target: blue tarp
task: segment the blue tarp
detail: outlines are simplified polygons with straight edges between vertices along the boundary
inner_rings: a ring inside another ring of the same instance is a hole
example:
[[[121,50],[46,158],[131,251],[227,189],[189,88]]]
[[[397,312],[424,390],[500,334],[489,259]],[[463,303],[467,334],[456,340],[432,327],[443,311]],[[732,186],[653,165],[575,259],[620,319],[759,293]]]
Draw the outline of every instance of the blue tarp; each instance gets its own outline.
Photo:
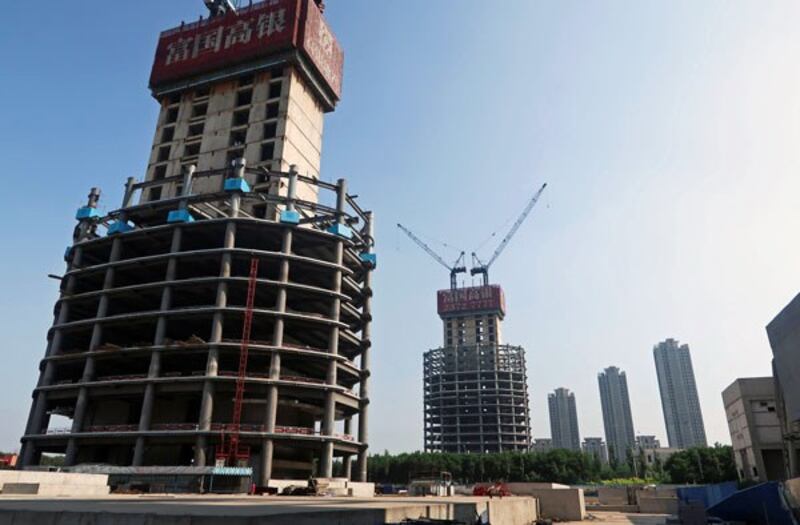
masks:
[[[708,515],[728,521],[738,521],[761,525],[796,525],[791,512],[785,507],[780,484],[776,482],[768,482],[737,492],[729,497],[708,509]]]
[[[716,504],[737,492],[738,487],[736,482],[728,482],[714,485],[705,485],[677,488],[677,495],[679,500],[685,503],[702,503],[706,509]]]

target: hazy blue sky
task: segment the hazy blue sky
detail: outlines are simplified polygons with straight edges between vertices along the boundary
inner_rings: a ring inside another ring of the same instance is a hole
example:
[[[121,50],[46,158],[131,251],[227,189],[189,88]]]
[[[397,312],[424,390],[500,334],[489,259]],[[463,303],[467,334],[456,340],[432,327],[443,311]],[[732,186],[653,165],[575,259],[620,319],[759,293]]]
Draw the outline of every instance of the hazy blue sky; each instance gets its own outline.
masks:
[[[537,209],[493,269],[492,280],[503,285],[507,296],[506,340],[527,349],[534,436],[550,436],[545,394],[560,385],[576,391],[582,437],[603,435],[596,372],[612,364],[627,370],[636,432],[665,436],[651,347],[668,336],[690,343],[709,440],[729,442],[720,392],[736,377],[769,374],[771,355],[763,326],[800,290],[800,249],[795,241],[800,225],[800,39],[796,27],[800,6],[797,2],[623,2],[439,0],[329,0],[328,16],[346,50],[344,99],[326,122],[323,173],[328,180],[344,176],[379,220],[371,435],[373,450],[412,450],[422,447],[421,353],[441,343],[441,327],[435,311],[435,289],[446,286],[448,275],[393,226],[401,221],[427,239],[438,239],[469,251],[520,212],[532,192],[545,180],[551,184]],[[203,12],[201,0],[84,1],[80,2],[13,2],[4,6],[0,45],[0,156],[4,189],[0,194],[0,223],[4,225],[0,278],[3,349],[0,449],[18,447],[58,287],[45,275],[63,272],[62,253],[71,239],[74,212],[92,185],[102,186],[107,209],[118,206],[125,177],[143,177],[158,108],[145,89],[158,32]],[[487,256],[497,238],[482,250]]]

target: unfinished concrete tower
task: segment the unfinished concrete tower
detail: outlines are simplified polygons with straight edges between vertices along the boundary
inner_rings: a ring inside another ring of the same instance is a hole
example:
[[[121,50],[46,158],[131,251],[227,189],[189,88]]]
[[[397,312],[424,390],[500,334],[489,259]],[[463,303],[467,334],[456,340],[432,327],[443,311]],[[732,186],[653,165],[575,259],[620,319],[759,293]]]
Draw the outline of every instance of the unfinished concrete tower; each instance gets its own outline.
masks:
[[[444,346],[424,353],[425,450],[429,452],[482,453],[509,451],[527,451],[530,447],[530,424],[525,353],[523,348],[502,344],[501,324],[505,314],[505,303],[502,288],[496,284],[486,286],[440,290],[438,294],[438,312],[444,324]]]
[[[161,108],[145,181],[128,180],[121,207],[104,216],[97,209],[99,193],[93,189],[86,206],[78,210],[74,242],[66,252],[66,268],[23,442],[22,466],[37,466],[43,453],[66,453],[66,465],[97,464],[125,467],[185,466],[200,469],[213,467],[223,431],[232,419],[237,378],[242,371],[245,391],[239,431],[256,482],[263,485],[271,478],[331,477],[335,457],[341,459],[349,476],[354,455],[359,463],[353,478],[366,479],[371,277],[374,266],[372,213],[361,210],[342,179],[330,184],[319,180],[323,114],[333,110],[340,94],[343,55],[315,0],[269,0],[162,32],[151,77],[151,89]],[[250,282],[254,290],[249,358],[243,371],[240,361]],[[70,418],[64,429],[51,422],[55,415]],[[255,282],[248,275],[254,258],[259,264]]]

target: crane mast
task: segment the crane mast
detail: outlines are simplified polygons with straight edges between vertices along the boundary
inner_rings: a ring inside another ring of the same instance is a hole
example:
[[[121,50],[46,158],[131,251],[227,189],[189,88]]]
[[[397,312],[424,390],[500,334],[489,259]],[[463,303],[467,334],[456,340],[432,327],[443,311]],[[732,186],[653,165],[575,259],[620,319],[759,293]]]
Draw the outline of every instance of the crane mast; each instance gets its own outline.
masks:
[[[523,211],[499,245],[489,260],[485,264],[480,260],[475,252],[472,252],[472,262],[473,266],[470,271],[471,275],[481,274],[483,277],[483,285],[487,286],[489,283],[488,271],[491,266],[500,256],[526,219],[538,201],[541,195],[547,186],[546,182],[534,195],[528,203]]]
[[[443,258],[432,249],[428,245],[400,223],[396,225],[414,242],[440,264],[446,268],[450,273],[450,288],[454,290],[457,288],[457,274],[462,273],[466,273],[467,269],[464,263],[465,252],[463,250],[452,265],[448,264]]]

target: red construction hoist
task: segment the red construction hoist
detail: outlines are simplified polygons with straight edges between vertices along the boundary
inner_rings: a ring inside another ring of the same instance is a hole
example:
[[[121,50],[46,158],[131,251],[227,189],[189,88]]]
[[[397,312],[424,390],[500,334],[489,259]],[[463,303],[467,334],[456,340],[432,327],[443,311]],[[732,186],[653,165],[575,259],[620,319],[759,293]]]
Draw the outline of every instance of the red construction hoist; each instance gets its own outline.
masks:
[[[242,409],[246,375],[255,296],[257,281],[259,261],[257,257],[251,257],[245,314],[243,324],[240,352],[239,367],[236,382],[232,422],[224,427],[222,431],[220,447],[217,449],[216,460],[218,464],[222,462],[229,466],[239,466],[246,465],[250,458],[250,447],[241,445],[240,438]]]

